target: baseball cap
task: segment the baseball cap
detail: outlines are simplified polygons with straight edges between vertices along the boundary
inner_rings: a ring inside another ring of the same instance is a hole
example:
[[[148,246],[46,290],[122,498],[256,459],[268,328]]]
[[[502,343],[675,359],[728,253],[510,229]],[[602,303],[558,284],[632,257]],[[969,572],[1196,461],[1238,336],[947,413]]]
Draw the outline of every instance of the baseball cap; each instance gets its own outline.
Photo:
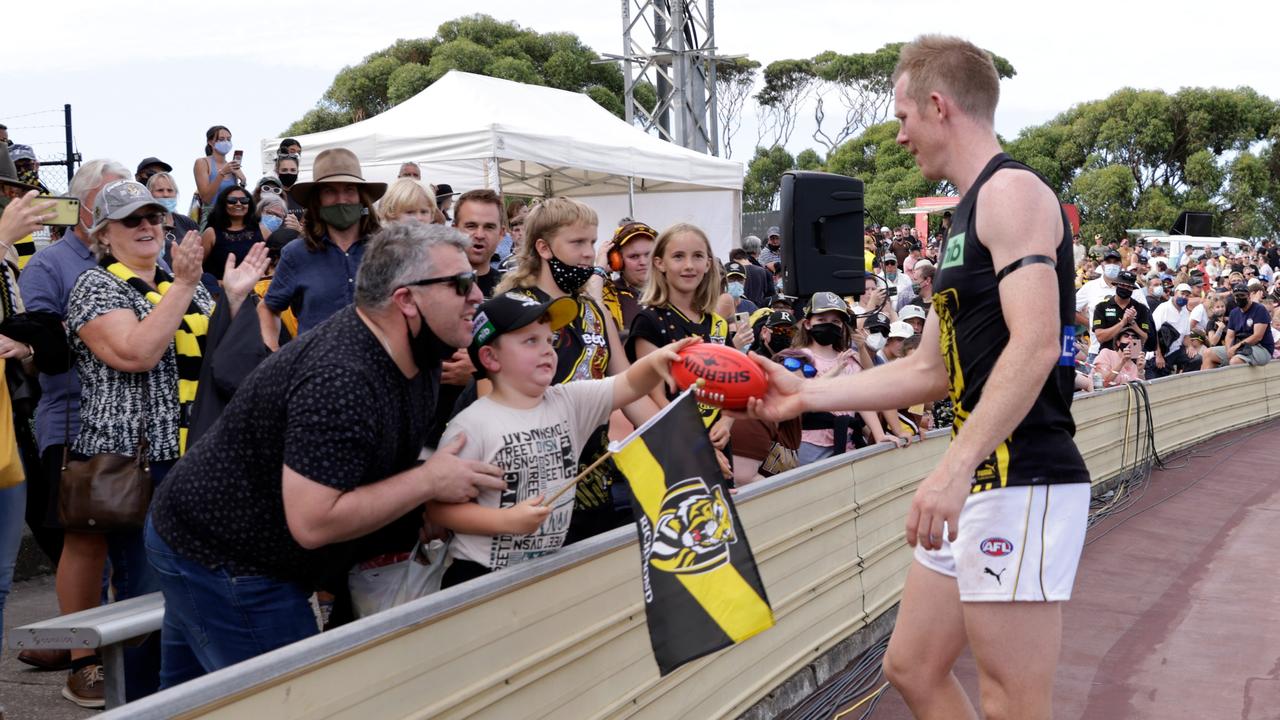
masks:
[[[786,310],[775,310],[770,313],[765,321],[765,327],[789,326],[794,325],[795,319],[792,313]]]
[[[1175,293],[1184,291],[1189,293],[1193,292],[1191,286],[1186,283],[1179,283],[1175,289]]]
[[[1231,293],[1249,293],[1249,289],[1248,285],[1242,282],[1234,284],[1231,288]]]
[[[549,317],[552,331],[557,331],[571,322],[578,314],[578,302],[569,297],[562,297],[542,302],[531,296],[516,292],[507,292],[482,303],[478,308],[473,320],[473,339],[468,351],[479,375],[484,375],[483,365],[479,362],[478,351],[480,347],[490,344],[502,334],[517,330],[538,321],[545,315]]]
[[[780,232],[780,228],[776,226],[768,227],[767,233],[767,237],[772,237],[776,236],[780,238],[781,234]]]
[[[886,335],[889,333],[891,326],[887,315],[880,312],[876,312],[866,317],[864,321],[864,328],[868,333],[879,332]]]
[[[835,311],[843,313],[848,320],[849,314],[849,306],[841,297],[832,292],[824,291],[814,294],[806,306],[805,313],[806,316],[811,316],[817,313],[828,311]]]
[[[160,166],[164,172],[171,172],[172,168],[170,165],[155,157],[148,157],[141,160],[136,169],[135,174],[140,174],[144,168],[155,165]]]
[[[914,336],[914,329],[907,323],[900,320],[891,324],[889,328],[888,338],[899,338],[906,339]]]
[[[28,145],[16,143],[9,147],[10,158],[15,162],[22,160],[37,160],[36,156],[32,147]]]
[[[934,263],[927,259],[922,259],[915,263],[914,269],[919,269],[929,267],[934,267]]]
[[[118,180],[109,183],[102,188],[95,201],[93,211],[93,225],[89,232],[97,232],[107,221],[124,219],[140,208],[151,206],[162,212],[166,212],[165,208],[156,200],[145,186],[132,180]]]
[[[1127,286],[1136,288],[1136,275],[1132,272],[1127,270],[1123,270],[1118,273],[1114,284],[1118,286]]]
[[[919,319],[926,320],[926,313],[923,307],[915,304],[906,304],[898,314],[901,320]]]
[[[738,262],[730,262],[725,265],[725,273],[727,277],[736,275],[745,278],[746,276],[746,272],[744,266]]]
[[[657,239],[658,232],[645,223],[632,221],[624,224],[617,228],[613,236],[612,243],[617,247],[622,247],[629,241],[638,237],[646,237],[651,240]]]
[[[1121,254],[1117,250],[1113,249],[1108,249],[1103,256],[1103,261],[1112,259],[1121,260]]]
[[[897,260],[896,255],[891,253],[885,255],[882,260],[882,263],[892,263],[897,264]]]

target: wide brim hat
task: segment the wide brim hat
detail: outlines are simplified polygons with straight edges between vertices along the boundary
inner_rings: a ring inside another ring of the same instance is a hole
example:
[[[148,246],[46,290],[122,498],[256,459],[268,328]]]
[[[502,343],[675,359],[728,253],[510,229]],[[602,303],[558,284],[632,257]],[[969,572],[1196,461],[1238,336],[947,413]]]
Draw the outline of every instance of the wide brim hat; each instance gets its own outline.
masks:
[[[25,192],[32,190],[38,190],[41,188],[21,182],[17,178],[16,166],[10,156],[8,146],[0,141],[0,185],[5,185],[19,189]]]
[[[312,170],[312,180],[308,182],[299,182],[294,184],[290,191],[293,198],[303,205],[309,204],[311,192],[319,185],[329,183],[349,183],[361,186],[367,193],[370,201],[375,201],[383,196],[387,188],[387,183],[365,181],[358,157],[351,151],[345,148],[333,148],[321,152],[316,158]]]

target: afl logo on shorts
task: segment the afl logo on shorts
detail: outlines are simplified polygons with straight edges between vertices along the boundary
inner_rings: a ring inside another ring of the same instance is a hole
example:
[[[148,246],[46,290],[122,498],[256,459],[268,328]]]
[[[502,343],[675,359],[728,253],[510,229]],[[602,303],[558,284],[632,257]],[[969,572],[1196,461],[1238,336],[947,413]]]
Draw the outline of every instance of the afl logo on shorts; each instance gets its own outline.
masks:
[[[980,545],[980,549],[983,554],[993,557],[1001,557],[1009,555],[1013,552],[1013,543],[1003,538],[993,537],[982,541]]]

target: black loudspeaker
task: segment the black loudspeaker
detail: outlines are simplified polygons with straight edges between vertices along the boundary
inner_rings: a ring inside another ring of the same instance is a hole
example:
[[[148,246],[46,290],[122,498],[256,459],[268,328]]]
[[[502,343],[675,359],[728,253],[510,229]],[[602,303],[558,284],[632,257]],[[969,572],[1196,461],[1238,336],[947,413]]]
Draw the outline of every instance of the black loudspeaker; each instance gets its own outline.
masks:
[[[1204,212],[1181,211],[1169,235],[1180,235],[1206,237],[1212,237],[1212,214]]]
[[[842,296],[860,296],[865,290],[865,266],[863,240],[864,224],[864,186],[861,180],[841,175],[817,172],[791,171],[783,174],[781,181],[781,247],[784,293],[794,296],[807,296],[820,291],[830,291]]]

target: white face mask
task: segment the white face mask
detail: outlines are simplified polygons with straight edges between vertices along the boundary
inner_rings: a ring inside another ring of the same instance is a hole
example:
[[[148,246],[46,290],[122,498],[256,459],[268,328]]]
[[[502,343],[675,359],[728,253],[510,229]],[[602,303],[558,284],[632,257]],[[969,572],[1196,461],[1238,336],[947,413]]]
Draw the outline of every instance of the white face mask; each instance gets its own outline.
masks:
[[[1106,264],[1104,267],[1103,274],[1106,279],[1115,280],[1120,272],[1120,266],[1117,264]]]
[[[878,352],[883,349],[887,342],[887,337],[879,333],[869,333],[866,339],[866,343],[869,349],[873,351]]]

